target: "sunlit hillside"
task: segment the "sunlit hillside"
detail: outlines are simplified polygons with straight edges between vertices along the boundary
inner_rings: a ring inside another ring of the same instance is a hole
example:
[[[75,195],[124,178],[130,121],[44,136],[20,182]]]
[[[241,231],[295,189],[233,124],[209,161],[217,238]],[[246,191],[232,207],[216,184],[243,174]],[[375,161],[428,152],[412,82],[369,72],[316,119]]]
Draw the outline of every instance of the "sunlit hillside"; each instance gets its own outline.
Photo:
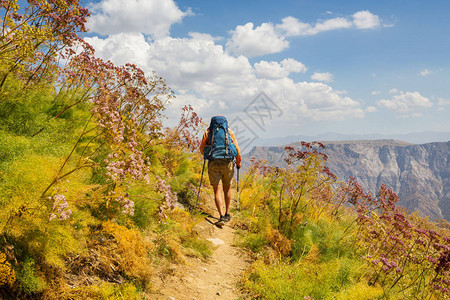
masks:
[[[146,74],[134,64],[119,66],[96,57],[93,48],[81,39],[89,12],[78,1],[42,0],[27,2],[22,8],[13,0],[0,1],[1,27],[0,54],[0,299],[149,299],[156,292],[151,279],[162,270],[170,277],[168,266],[184,264],[186,256],[206,260],[214,250],[213,245],[198,234],[196,226],[206,218],[201,210],[211,191],[205,189],[198,200],[197,193],[201,179],[203,159],[198,152],[199,142],[196,137],[206,128],[191,106],[185,106],[180,112],[179,125],[173,128],[163,128],[164,111],[169,101],[176,101],[176,97],[164,79],[154,74]],[[295,148],[286,148],[286,168],[275,168],[256,160],[240,180],[240,210],[235,243],[251,254],[252,262],[236,284],[245,299],[442,299],[449,296],[450,243],[447,223],[438,224],[404,212],[395,205],[399,197],[383,185],[376,196],[366,194],[354,178],[340,183],[325,165],[327,158],[321,143],[304,143]]]

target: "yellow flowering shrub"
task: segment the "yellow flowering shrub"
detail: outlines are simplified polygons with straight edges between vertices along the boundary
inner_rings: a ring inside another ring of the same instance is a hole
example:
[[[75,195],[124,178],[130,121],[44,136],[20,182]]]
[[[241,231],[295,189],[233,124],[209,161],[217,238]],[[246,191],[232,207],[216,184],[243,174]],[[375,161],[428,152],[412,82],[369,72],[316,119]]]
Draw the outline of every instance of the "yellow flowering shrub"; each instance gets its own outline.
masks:
[[[5,284],[12,285],[15,281],[16,279],[14,270],[11,268],[11,264],[6,260],[6,256],[4,253],[0,252],[0,286],[5,285]]]

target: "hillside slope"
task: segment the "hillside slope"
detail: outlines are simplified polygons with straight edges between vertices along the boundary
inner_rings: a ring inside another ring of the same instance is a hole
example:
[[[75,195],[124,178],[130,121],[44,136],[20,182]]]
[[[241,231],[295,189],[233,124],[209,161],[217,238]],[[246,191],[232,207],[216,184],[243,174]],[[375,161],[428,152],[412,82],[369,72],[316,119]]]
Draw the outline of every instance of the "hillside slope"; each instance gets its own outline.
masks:
[[[347,180],[350,176],[355,177],[365,190],[374,193],[381,184],[385,184],[400,196],[400,205],[412,211],[417,211],[423,216],[428,216],[432,219],[442,219],[450,220],[450,179],[449,150],[450,142],[431,143],[418,145],[394,140],[377,140],[375,141],[353,141],[323,142],[326,147],[325,152],[329,157],[327,164],[331,171],[337,175],[340,180]],[[251,157],[268,160],[271,165],[283,166],[285,156],[284,147],[254,147],[244,158],[244,167],[249,165]],[[294,143],[289,146],[300,147],[301,143]]]

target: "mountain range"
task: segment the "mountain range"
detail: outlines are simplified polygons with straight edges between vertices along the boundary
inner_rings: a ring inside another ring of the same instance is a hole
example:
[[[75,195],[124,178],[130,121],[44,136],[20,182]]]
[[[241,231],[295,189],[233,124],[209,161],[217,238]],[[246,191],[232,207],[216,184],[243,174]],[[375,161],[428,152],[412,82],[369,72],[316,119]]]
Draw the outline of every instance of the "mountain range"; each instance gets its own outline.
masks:
[[[395,192],[400,198],[399,204],[411,211],[416,211],[422,216],[427,216],[433,220],[443,219],[450,220],[450,179],[449,150],[450,142],[437,142],[422,144],[413,144],[408,142],[390,139],[377,140],[329,141],[321,141],[326,146],[324,153],[329,156],[326,164],[339,180],[346,181],[350,176],[355,178],[362,186],[365,191],[375,194],[381,184],[385,184]],[[243,156],[243,168],[250,164],[251,157],[267,160],[270,164],[282,167],[285,165],[284,159],[286,155],[283,146],[266,147],[262,146],[256,146],[248,153]],[[302,143],[298,142],[288,145],[295,148],[300,148]]]
[[[265,138],[260,138],[255,141],[254,146],[280,146],[299,141],[304,141],[308,142],[313,141],[339,141],[362,140],[385,140],[389,139],[405,141],[414,144],[421,144],[435,142],[443,142],[450,141],[450,132],[446,131],[436,132],[438,131],[426,131],[422,132],[414,132],[399,134],[381,134],[377,133],[369,134],[343,134],[334,132],[330,132],[314,136],[302,135],[295,135],[279,137]]]

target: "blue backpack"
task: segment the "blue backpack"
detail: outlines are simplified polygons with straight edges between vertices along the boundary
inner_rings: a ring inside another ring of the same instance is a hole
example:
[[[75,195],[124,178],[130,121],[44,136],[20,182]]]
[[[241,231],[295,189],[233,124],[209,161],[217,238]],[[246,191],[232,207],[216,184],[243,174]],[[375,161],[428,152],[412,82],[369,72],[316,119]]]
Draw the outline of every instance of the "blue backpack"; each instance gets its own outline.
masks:
[[[223,116],[216,116],[211,118],[208,136],[209,142],[205,146],[204,155],[204,159],[211,161],[218,159],[233,160],[236,155],[237,157],[237,151],[236,146],[233,141],[229,133],[227,119]]]

